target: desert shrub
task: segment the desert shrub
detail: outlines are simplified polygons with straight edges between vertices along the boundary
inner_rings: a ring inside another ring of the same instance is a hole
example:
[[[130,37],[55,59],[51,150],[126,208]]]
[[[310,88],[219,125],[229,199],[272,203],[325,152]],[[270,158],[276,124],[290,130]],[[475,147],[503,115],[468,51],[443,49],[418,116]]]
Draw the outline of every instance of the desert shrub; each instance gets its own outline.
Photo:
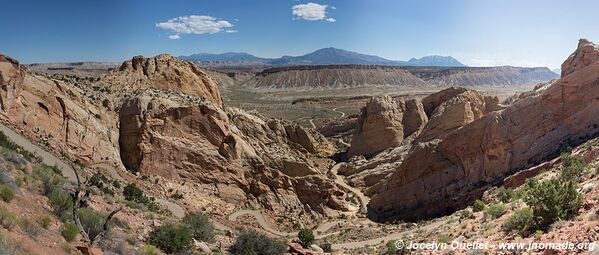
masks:
[[[331,243],[324,243],[320,245],[320,246],[324,252],[329,253],[333,252],[333,251]]]
[[[159,254],[158,248],[157,248],[154,246],[149,244],[145,244],[139,251],[139,254],[142,255],[155,255]]]
[[[182,223],[186,226],[191,230],[193,237],[197,240],[207,241],[211,241],[214,237],[214,227],[208,216],[204,214],[200,213],[192,213],[187,215],[182,219]]]
[[[0,206],[0,223],[4,229],[11,230],[14,226],[16,223],[16,218],[14,214],[11,211],[4,207]]]
[[[526,236],[530,234],[534,227],[534,221],[533,210],[528,207],[517,210],[504,221],[502,227],[504,231],[508,232],[516,232],[521,235]]]
[[[105,175],[98,173],[94,173],[90,178],[90,186],[94,186],[96,187],[105,194],[114,195],[115,193],[111,186],[113,183],[112,181],[108,179]]]
[[[492,204],[487,207],[484,212],[484,218],[485,220],[490,219],[494,219],[498,218],[504,214],[506,210],[506,208],[505,204],[501,203],[494,203],[496,204]]]
[[[301,229],[298,234],[298,237],[302,244],[306,247],[308,247],[314,243],[315,239],[313,232],[311,229],[307,229],[303,228],[305,229]]]
[[[524,200],[528,206],[532,207],[536,227],[540,229],[546,229],[549,225],[558,220],[564,220],[576,214],[578,210],[582,205],[583,200],[582,196],[577,190],[573,181],[565,181],[558,179],[553,179],[541,182],[532,180],[527,181],[525,185],[526,193]]]
[[[0,235],[0,254],[5,255],[12,255],[21,254],[17,249],[6,240],[4,235],[1,232]]]
[[[260,255],[264,254],[275,255],[279,255],[284,254],[287,250],[287,245],[284,243],[274,239],[272,239],[263,234],[259,233],[255,231],[243,231],[239,236],[235,242],[231,247],[230,250],[233,254],[244,255]]]
[[[170,223],[166,223],[162,225],[154,228],[149,234],[147,241],[151,244],[157,247],[161,250],[166,253],[175,253],[186,250],[192,245],[193,241],[192,231],[188,228],[182,224]]]
[[[48,229],[52,223],[52,219],[51,218],[47,216],[44,216],[38,219],[38,223],[45,229]]]
[[[82,226],[86,231],[91,239],[93,239],[99,235],[100,233],[104,231],[103,226],[107,216],[90,208],[82,208],[78,210],[79,218]],[[109,225],[109,226],[115,223],[112,220]]]
[[[485,207],[485,206],[484,202],[480,200],[477,200],[473,203],[472,208],[474,212],[477,212],[482,211]]]
[[[467,209],[463,210],[459,212],[460,219],[467,219],[472,217],[473,215],[472,211],[471,211]]]
[[[7,202],[11,202],[15,195],[13,190],[12,189],[12,188],[7,185],[3,184],[0,184],[0,197],[3,201]]]
[[[71,196],[67,191],[57,188],[52,190],[52,191],[48,196],[49,202],[51,207],[54,214],[64,221],[70,218],[71,213],[73,204],[72,205],[72,200]]]
[[[131,183],[124,187],[124,189],[123,194],[126,200],[142,204],[146,206],[150,211],[154,211],[154,212],[159,210],[159,206],[155,203],[153,198],[146,196],[143,191],[134,184],[132,183]]]
[[[578,156],[574,156],[568,153],[563,153],[561,156],[562,163],[562,167],[561,178],[566,181],[571,180],[575,182],[579,182],[584,172],[585,166],[586,168],[586,163],[582,157]]]
[[[75,239],[79,233],[79,229],[75,224],[69,223],[65,223],[61,228],[61,235],[67,242],[71,242],[75,240]]]
[[[30,237],[35,238],[39,233],[41,229],[41,227],[34,222],[26,218],[19,220],[19,226],[23,232],[27,233]]]
[[[60,170],[56,167],[52,167],[44,164],[35,164],[32,171],[34,179],[38,180],[42,182],[42,194],[47,196],[55,190],[58,185],[63,184],[68,182],[61,174]]]
[[[500,201],[504,203],[509,203],[514,197],[514,191],[512,188],[508,188],[500,187],[497,192],[497,196],[499,200]]]

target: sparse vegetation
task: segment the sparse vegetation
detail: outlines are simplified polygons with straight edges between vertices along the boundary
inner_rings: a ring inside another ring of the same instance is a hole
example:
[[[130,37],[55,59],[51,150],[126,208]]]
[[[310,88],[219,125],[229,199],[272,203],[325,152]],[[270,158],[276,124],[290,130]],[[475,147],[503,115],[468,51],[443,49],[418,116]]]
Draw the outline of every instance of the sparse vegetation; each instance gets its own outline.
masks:
[[[508,203],[512,201],[514,198],[514,189],[510,188],[499,187],[497,191],[497,195],[499,200],[504,203]]]
[[[155,203],[153,198],[146,196],[143,191],[134,184],[132,183],[131,183],[124,187],[124,189],[123,194],[126,200],[142,204],[146,206],[149,210],[155,212],[159,210],[159,206]]]
[[[0,206],[0,222],[3,228],[7,230],[11,230],[14,226],[16,223],[16,218],[14,214],[6,208],[2,206]]]
[[[0,184],[0,197],[3,201],[7,202],[11,202],[15,195],[14,192],[11,187],[5,184]]]
[[[194,238],[197,240],[207,241],[211,241],[214,237],[214,226],[210,221],[209,217],[204,214],[198,213],[192,213],[186,215],[182,220],[182,224],[190,229]]]
[[[70,219],[72,208],[72,199],[70,195],[67,191],[57,188],[52,190],[48,197],[50,205],[52,208],[54,214],[64,221]]]
[[[477,200],[473,203],[472,208],[474,212],[478,212],[484,210],[485,206],[484,202],[480,200]]]
[[[516,232],[523,236],[528,236],[534,228],[534,219],[533,210],[528,207],[517,210],[504,221],[502,227],[504,231],[508,232]]]
[[[166,253],[175,253],[186,250],[192,245],[192,231],[184,225],[175,223],[166,223],[162,225],[154,228],[149,234],[147,241],[151,244],[157,247],[161,250]]]
[[[277,240],[272,239],[268,237],[263,234],[253,231],[247,231],[241,233],[234,244],[232,245],[230,250],[233,254],[242,255],[260,255],[264,254],[275,255],[280,255],[286,253],[287,247],[284,243]]]
[[[487,220],[491,220],[496,219],[503,215],[505,213],[506,209],[506,208],[505,204],[501,203],[495,203],[497,204],[492,204],[487,207],[484,211],[484,219]]]
[[[578,156],[574,156],[569,153],[563,153],[561,156],[562,164],[562,168],[561,177],[563,179],[561,180],[579,182],[584,172],[586,165],[586,163],[582,157]]]
[[[65,223],[61,228],[61,236],[68,242],[72,242],[76,237],[79,233],[79,231],[78,227],[74,224],[70,223]]]
[[[35,238],[37,237],[41,229],[41,227],[34,222],[26,218],[24,218],[19,221],[19,226],[21,230],[29,235],[30,237]]]
[[[78,212],[79,218],[81,222],[82,226],[86,231],[90,239],[95,239],[98,235],[104,231],[103,227],[104,223],[107,218],[107,216],[103,214],[93,210],[90,208],[81,208]],[[109,226],[113,224],[113,222],[109,222]]]
[[[47,216],[44,216],[40,218],[39,217],[38,221],[40,225],[41,226],[45,229],[48,229],[52,223],[52,219],[51,218]]]

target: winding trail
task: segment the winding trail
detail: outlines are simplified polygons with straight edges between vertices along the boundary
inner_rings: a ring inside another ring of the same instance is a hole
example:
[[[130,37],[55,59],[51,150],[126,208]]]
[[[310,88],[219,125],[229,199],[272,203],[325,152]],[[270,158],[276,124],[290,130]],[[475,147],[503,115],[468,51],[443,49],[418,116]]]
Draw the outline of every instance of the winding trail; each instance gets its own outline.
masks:
[[[359,190],[351,186],[346,183],[342,176],[338,175],[338,170],[341,165],[341,163],[334,165],[331,169],[332,174],[336,176],[335,183],[339,185],[347,191],[353,193],[357,196],[360,201],[361,209],[360,207],[360,212],[365,214],[366,212],[367,214],[367,206],[369,202],[369,198],[366,196]]]
[[[76,181],[74,170],[61,159],[53,155],[14,131],[0,122],[0,131],[4,133],[12,142],[37,155],[44,164],[58,167],[66,178],[72,182]],[[332,244],[332,248],[336,250],[358,248],[368,246],[378,245],[386,242],[400,239],[404,236],[418,231],[427,230],[431,230],[447,223],[447,220],[432,223],[404,231],[393,233],[382,237],[361,241]],[[229,215],[228,219],[233,222],[237,221],[240,216],[247,215],[253,216],[262,229],[274,235],[281,237],[292,237],[296,236],[298,232],[282,232],[271,226],[261,213],[256,210],[241,210]],[[341,164],[336,164],[331,168],[331,172],[336,176],[335,182],[347,191],[353,193],[359,198],[361,206],[361,211],[365,213],[369,198],[364,195],[361,191],[348,185],[344,180],[337,172]],[[337,220],[333,221],[324,222],[315,229],[316,239],[322,239],[327,237],[341,234],[341,231],[325,233],[343,221]],[[175,203],[165,199],[157,198],[156,202],[168,209],[174,217],[181,218],[185,216],[185,209]],[[123,179],[118,174],[116,169],[109,164],[101,163],[97,163],[92,165],[103,168],[109,171],[108,173],[116,178]],[[213,219],[212,220],[215,228],[222,231],[234,231],[233,229]]]
[[[331,110],[335,112],[341,113],[340,119],[341,118],[345,117],[346,113],[345,115],[345,112],[340,111],[336,110],[339,108],[338,107],[334,108]]]

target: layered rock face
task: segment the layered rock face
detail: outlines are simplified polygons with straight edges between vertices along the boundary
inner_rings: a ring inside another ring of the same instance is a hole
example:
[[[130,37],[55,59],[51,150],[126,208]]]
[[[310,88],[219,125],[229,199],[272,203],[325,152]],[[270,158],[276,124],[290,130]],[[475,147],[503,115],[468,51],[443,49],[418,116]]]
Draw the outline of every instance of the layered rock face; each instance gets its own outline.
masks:
[[[352,140],[351,146],[348,151],[348,157],[359,155],[371,155],[379,152],[391,147],[399,144],[404,138],[421,129],[427,121],[427,118],[423,111],[422,105],[414,99],[407,104],[404,100],[395,100],[387,96],[382,97],[375,97],[362,109],[360,118],[358,120],[356,132]]]
[[[124,62],[118,70],[114,70],[102,77],[102,81],[112,87],[112,85],[124,86],[128,89],[142,89],[151,88],[169,90],[175,91],[206,98],[218,106],[223,108],[223,101],[217,83],[205,72],[196,67],[192,62],[180,60],[170,55],[163,54],[150,58],[146,58],[142,56],[136,56],[132,60]]]
[[[344,201],[345,193],[329,180],[309,157],[331,155],[335,149],[323,136],[313,130],[309,130],[285,121],[270,119],[266,120],[238,109],[232,108],[225,111],[209,101],[198,98],[189,103],[189,96],[168,98],[149,94],[145,92],[125,100],[120,112],[121,132],[120,140],[123,161],[128,168],[146,174],[157,174],[173,180],[186,180],[200,184],[215,185],[218,196],[230,202],[239,203],[254,201],[279,213],[306,210],[305,206],[324,214],[325,208],[348,209]]]
[[[481,118],[484,114],[501,108],[496,97],[484,97],[478,91],[462,88],[449,88],[433,94],[421,99],[407,99],[398,98],[392,99],[387,97],[375,98],[362,110],[362,115],[358,121],[358,128],[348,152],[349,157],[361,155],[374,155],[368,159],[356,157],[347,162],[339,169],[339,173],[347,176],[352,186],[362,188],[367,195],[374,195],[380,192],[384,184],[391,174],[401,165],[404,158],[413,145],[429,141],[441,139],[451,132],[477,119]]]
[[[44,77],[31,74],[16,61],[0,54],[0,118],[6,123],[25,134],[29,138],[47,146],[54,150],[58,154],[67,155],[84,163],[95,162],[104,162],[119,167],[118,132],[113,131],[117,123],[112,119],[114,115],[104,108],[93,105],[83,96],[79,90],[61,82],[50,80]]]
[[[406,158],[389,179],[379,194],[373,197],[369,205],[369,215],[372,219],[383,221],[398,219],[412,220],[434,216],[465,207],[481,195],[488,185],[495,183],[511,171],[519,169],[554,156],[565,146],[578,143],[599,134],[599,102],[596,98],[599,93],[599,47],[585,40],[581,40],[577,49],[562,66],[565,75],[559,80],[534,94],[529,95],[515,102],[505,109],[484,114],[478,119],[471,121],[456,129],[452,129],[438,139],[427,140],[414,145]]]
[[[411,136],[420,141],[438,138],[452,130],[460,127],[482,117],[486,113],[500,109],[497,97],[484,97],[478,91],[462,88],[456,88],[452,87],[430,95],[421,100],[416,98],[412,99],[392,98],[387,96],[373,98],[362,110],[356,126],[356,130],[352,140],[351,146],[348,151],[348,157],[360,155],[369,156],[398,145],[406,138]]]

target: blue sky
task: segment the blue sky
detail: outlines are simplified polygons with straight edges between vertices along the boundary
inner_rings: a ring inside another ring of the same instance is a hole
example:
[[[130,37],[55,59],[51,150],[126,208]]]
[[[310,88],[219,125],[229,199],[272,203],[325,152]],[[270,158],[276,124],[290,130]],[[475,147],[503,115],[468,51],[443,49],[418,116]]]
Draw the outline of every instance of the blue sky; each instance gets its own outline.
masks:
[[[312,0],[119,0],[37,0],[21,0],[3,2],[0,18],[0,51],[25,63],[42,62],[62,62],[92,60],[99,61],[121,61],[140,54],[148,56],[163,53],[182,55],[202,52],[217,53],[234,51],[245,52],[264,57],[278,57],[282,55],[300,55],[325,47],[334,47],[401,60],[433,54],[450,55],[469,65],[476,66],[502,65],[558,67],[575,48],[578,39],[583,37],[599,42],[599,14],[599,1],[565,0],[561,1],[519,0]]]

